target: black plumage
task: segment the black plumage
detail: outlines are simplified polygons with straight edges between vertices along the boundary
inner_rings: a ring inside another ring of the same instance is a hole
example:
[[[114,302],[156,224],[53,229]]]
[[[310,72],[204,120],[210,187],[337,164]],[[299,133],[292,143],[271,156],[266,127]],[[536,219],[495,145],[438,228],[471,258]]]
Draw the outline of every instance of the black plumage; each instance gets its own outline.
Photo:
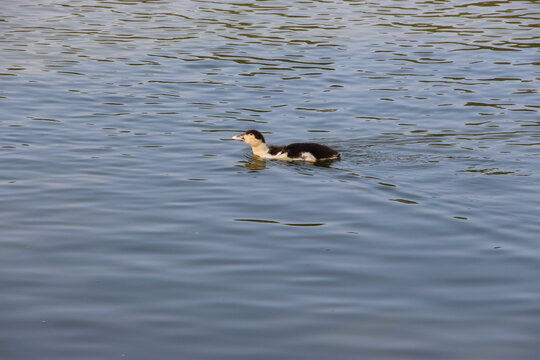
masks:
[[[286,146],[269,146],[269,148],[268,153],[273,156],[278,155],[276,154],[282,153],[285,147]]]
[[[281,152],[286,153],[289,158],[301,158],[303,153],[308,153],[312,154],[315,158],[319,160],[339,157],[340,153],[338,151],[334,150],[327,146],[315,143],[294,143],[285,146],[279,147]]]

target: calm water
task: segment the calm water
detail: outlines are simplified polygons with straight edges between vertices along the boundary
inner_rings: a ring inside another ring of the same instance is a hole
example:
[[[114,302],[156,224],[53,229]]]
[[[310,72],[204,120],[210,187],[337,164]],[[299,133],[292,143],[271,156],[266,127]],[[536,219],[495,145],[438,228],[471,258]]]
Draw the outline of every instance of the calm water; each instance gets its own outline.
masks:
[[[242,1],[164,1],[18,0],[2,2],[0,28],[0,290],[0,358],[9,359],[536,359],[540,350],[540,117],[538,32],[540,5],[533,1]],[[251,128],[263,131],[271,144],[316,140],[341,150],[344,159],[323,166],[257,160],[244,144],[230,141],[230,136]]]

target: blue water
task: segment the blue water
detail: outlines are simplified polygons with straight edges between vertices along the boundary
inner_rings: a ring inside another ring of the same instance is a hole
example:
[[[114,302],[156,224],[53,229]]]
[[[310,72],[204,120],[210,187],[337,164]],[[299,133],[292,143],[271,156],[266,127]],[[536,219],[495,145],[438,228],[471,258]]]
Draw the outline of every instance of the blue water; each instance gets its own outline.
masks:
[[[380,2],[326,1],[167,1],[15,0],[0,6],[0,359],[537,359],[540,329],[540,147],[538,26],[540,7],[535,1],[384,1]],[[267,161],[252,156],[247,146],[229,138],[247,129],[259,129],[272,145],[314,140],[340,150],[343,159],[327,164]]]

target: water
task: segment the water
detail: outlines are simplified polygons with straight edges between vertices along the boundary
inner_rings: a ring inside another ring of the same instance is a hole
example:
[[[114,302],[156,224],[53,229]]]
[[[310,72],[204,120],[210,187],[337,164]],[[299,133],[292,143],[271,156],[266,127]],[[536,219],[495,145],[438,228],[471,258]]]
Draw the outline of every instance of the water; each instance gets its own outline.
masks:
[[[538,3],[531,1],[393,1],[371,2],[333,1],[115,1],[19,0],[1,4],[0,229],[0,358],[5,359],[357,359],[536,359],[540,350],[540,259],[539,232],[540,127],[538,87]],[[232,135],[253,128],[264,132],[270,144],[315,140],[342,151],[342,161],[319,165],[253,159],[246,145],[229,140]]]

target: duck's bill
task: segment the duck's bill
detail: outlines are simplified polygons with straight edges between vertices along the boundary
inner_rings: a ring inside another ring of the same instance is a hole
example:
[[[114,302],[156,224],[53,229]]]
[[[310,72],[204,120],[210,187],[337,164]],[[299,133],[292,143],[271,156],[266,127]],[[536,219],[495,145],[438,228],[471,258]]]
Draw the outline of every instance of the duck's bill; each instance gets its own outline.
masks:
[[[244,140],[244,136],[245,135],[242,134],[238,135],[232,136],[232,139],[235,140],[243,141]]]

